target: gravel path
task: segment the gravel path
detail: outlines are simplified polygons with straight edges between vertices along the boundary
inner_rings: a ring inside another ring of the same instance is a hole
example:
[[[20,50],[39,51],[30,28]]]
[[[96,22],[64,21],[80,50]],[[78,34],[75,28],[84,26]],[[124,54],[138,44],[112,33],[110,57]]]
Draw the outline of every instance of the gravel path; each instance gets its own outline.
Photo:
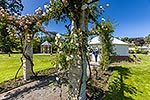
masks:
[[[67,93],[67,88],[66,86],[62,86],[62,88],[56,87],[55,86],[51,87],[49,86],[50,82],[50,80],[55,80],[55,76],[52,76],[48,77],[48,78],[35,81],[22,86],[9,91],[4,93],[0,94],[0,100],[65,100],[67,99],[67,96],[66,91]],[[60,93],[62,93],[62,99],[60,97]]]
[[[67,100],[67,88],[66,86],[62,86],[62,88],[56,87],[55,86],[51,87],[48,85],[50,85],[50,81],[55,81],[56,77],[55,75],[42,79],[40,79],[38,80],[27,84],[14,89],[4,93],[0,94],[0,100]],[[97,66],[97,63],[93,63],[95,62],[91,63],[91,65]],[[60,98],[60,94],[62,93],[62,98]]]

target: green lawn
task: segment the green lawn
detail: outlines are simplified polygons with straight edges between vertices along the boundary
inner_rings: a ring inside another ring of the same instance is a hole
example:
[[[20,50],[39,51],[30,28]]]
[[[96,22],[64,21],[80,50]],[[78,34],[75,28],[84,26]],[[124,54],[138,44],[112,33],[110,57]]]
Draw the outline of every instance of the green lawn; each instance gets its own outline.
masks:
[[[8,56],[8,54],[0,54],[0,83],[7,80],[13,79],[16,73],[16,72],[20,66],[21,65],[21,61],[20,60],[21,54],[11,54],[11,57]],[[34,62],[34,71],[37,71],[35,72],[46,69],[53,67],[51,63],[50,62],[51,59],[53,59],[53,56],[49,55],[39,55],[35,54],[33,58]],[[21,69],[18,76],[20,76],[24,73],[22,73],[22,69]]]
[[[104,100],[150,100],[150,55],[137,55],[137,57],[141,58],[142,63],[138,64],[123,62],[122,62],[116,66],[118,67],[113,68],[113,75],[110,82],[105,95]]]

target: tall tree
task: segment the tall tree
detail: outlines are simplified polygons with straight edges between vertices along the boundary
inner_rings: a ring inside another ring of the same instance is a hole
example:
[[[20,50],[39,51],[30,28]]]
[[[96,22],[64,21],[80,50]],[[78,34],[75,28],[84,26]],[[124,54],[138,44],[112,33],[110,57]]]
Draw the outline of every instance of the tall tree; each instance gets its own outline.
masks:
[[[0,42],[1,43],[0,48],[1,48],[3,52],[11,52],[11,49],[17,47],[12,45],[16,44],[14,40],[9,36],[8,31],[8,27],[7,29],[8,25],[9,24],[3,24],[0,22],[1,27],[0,28],[0,39],[1,37]],[[23,10],[23,6],[21,0],[0,0],[0,7],[4,7],[2,8],[4,9],[11,15],[16,15],[17,18],[17,15],[21,15],[21,11]]]

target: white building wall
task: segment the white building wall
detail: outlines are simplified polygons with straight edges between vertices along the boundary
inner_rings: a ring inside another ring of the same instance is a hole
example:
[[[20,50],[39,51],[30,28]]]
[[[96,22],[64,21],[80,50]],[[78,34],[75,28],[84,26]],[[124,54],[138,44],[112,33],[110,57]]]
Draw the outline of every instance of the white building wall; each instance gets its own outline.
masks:
[[[129,52],[129,48],[128,45],[120,45],[122,44],[118,45],[120,44],[116,44],[113,46],[113,50],[115,50],[112,52],[115,52],[117,56],[128,56],[129,55],[128,50]],[[91,61],[94,62],[95,62],[95,57],[93,53],[92,56]],[[90,45],[90,47],[95,48],[99,47],[97,46],[99,45]],[[98,62],[100,61],[99,56],[98,54],[98,60],[97,58]]]
[[[114,45],[113,49],[117,56],[128,56],[129,53],[127,52],[129,51],[128,48],[129,50],[128,45]]]

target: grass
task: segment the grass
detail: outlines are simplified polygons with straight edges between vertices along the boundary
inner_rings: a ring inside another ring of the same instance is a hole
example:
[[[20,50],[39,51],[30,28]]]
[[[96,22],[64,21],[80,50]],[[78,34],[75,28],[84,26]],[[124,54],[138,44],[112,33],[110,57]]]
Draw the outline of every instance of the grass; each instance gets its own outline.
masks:
[[[8,80],[13,79],[16,73],[16,72],[20,66],[21,65],[21,61],[20,60],[21,54],[11,54],[11,57],[8,56],[8,54],[0,54],[0,83]],[[35,72],[43,70],[50,68],[52,68],[53,67],[51,63],[50,62],[51,59],[53,59],[53,56],[49,55],[39,55],[35,54],[33,57],[34,65],[34,70]],[[22,76],[23,74],[22,68],[17,76]]]
[[[117,67],[113,68],[113,74],[112,76],[109,84],[105,95],[104,100],[150,100],[150,62],[149,64],[150,59],[150,55],[137,55],[138,58],[141,58],[142,63],[134,63],[122,62],[118,64],[117,63]]]
[[[150,62],[149,64],[150,59],[150,55],[137,55],[138,58],[141,58],[142,63],[136,63],[136,64],[132,62],[133,63],[124,62],[118,63],[117,66],[112,68],[113,72],[113,74],[110,80],[110,82],[106,91],[104,98],[104,100],[150,100]],[[0,54],[0,83],[4,81],[9,80],[14,78],[15,74],[21,63],[20,59],[21,55],[22,54],[12,54],[11,57],[8,57],[8,54]],[[54,56],[46,55],[34,55],[34,65],[35,63],[34,69],[36,72],[42,70],[46,69],[51,68],[53,67],[49,60],[54,60]],[[20,77],[22,74],[22,69],[19,74]]]

